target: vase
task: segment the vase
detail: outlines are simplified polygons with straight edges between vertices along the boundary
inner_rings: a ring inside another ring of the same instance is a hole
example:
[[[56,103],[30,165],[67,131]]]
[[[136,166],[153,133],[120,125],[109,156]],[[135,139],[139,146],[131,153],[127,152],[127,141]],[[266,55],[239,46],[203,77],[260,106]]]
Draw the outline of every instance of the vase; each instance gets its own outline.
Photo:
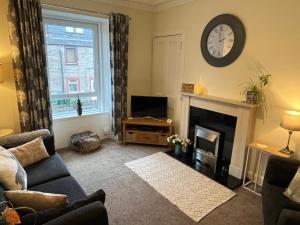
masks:
[[[186,154],[188,151],[188,146],[182,146],[182,153]]]
[[[247,91],[246,98],[246,103],[251,104],[257,104],[257,92],[251,91]]]
[[[82,110],[83,112],[82,107],[78,107],[77,110],[78,117],[79,116],[83,115],[82,114]]]
[[[176,144],[175,147],[175,155],[180,155],[181,154],[182,146],[180,144]]]

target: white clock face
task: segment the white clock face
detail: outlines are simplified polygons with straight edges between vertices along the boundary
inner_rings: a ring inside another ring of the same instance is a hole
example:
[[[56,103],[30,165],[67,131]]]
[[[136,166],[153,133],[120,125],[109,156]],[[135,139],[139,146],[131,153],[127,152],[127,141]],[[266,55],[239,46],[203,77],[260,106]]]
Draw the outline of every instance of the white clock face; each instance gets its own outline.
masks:
[[[227,55],[231,50],[233,46],[234,42],[234,33],[230,26],[229,26],[225,24],[221,24],[212,29],[212,30],[209,35],[207,41],[207,48],[209,52],[213,57],[217,58],[221,58]]]

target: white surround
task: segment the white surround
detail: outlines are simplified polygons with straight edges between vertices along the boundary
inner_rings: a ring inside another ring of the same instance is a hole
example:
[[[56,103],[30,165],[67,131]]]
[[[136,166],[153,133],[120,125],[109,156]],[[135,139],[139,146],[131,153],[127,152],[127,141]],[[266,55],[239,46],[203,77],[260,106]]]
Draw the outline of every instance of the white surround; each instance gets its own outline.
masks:
[[[240,101],[210,96],[204,95],[198,95],[186,93],[182,93],[182,104],[180,126],[180,135],[183,137],[188,137],[189,115],[190,110],[190,106],[196,107],[225,114],[237,117],[237,121],[234,140],[232,153],[231,162],[229,170],[229,174],[237,178],[241,179],[242,177],[245,158],[245,154],[247,146],[253,139],[254,130],[255,126],[255,122],[256,106],[244,103]]]

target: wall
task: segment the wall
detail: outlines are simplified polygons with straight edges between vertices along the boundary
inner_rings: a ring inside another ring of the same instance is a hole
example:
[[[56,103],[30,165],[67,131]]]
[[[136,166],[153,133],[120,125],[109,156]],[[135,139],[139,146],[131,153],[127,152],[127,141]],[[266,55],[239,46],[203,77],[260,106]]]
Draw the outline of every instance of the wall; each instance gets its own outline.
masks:
[[[109,134],[103,131],[109,131],[111,128],[111,123],[110,114],[108,113],[99,113],[101,114],[91,115],[85,115],[81,117],[77,117],[65,119],[60,119],[55,121],[53,127],[55,140],[56,148],[63,148],[69,145],[69,141],[72,134],[80,132],[89,130],[99,135],[100,138],[104,138],[109,136]]]
[[[62,0],[42,0],[43,3],[76,8],[101,12],[103,13],[118,12],[126,14],[132,18],[130,22],[129,49],[129,66],[128,71],[129,75],[128,86],[128,96],[133,95],[149,95],[151,91],[150,83],[151,79],[152,37],[154,21],[154,15],[153,13],[122,7],[118,7],[93,1],[73,0],[74,1]],[[0,84],[0,102],[1,106],[0,115],[0,128],[12,128],[19,132],[18,113],[11,61],[11,49],[8,32],[8,27],[6,15],[8,0],[1,0],[0,9],[0,62],[4,62],[4,69],[6,81],[4,85]],[[67,120],[58,120],[54,121],[54,130],[56,138],[56,143],[58,147],[65,147],[68,143],[69,138],[71,133],[82,131],[88,128],[103,136],[102,128],[106,127],[110,128],[108,114],[98,114],[100,115]]]
[[[13,75],[12,63],[11,54],[11,49],[9,37],[8,24],[6,14],[7,16],[7,6],[8,0],[1,0],[0,9],[0,35],[1,33],[0,40],[0,62],[3,63],[4,75],[4,79],[5,83],[0,83],[0,129],[5,128],[9,128],[13,129],[18,132],[20,128],[19,124],[18,109],[15,89],[15,85]]]
[[[182,6],[161,11],[157,14],[154,34],[183,33],[185,38],[184,45],[184,51],[185,63],[184,68],[183,81],[189,83],[203,83],[208,90],[208,94],[216,96],[234,99],[245,99],[240,94],[240,84],[246,81],[251,77],[255,78],[260,71],[272,73],[271,83],[269,87],[266,91],[268,106],[267,114],[264,120],[261,112],[258,113],[256,121],[255,139],[262,142],[284,146],[287,140],[287,131],[279,127],[280,120],[285,109],[300,110],[300,92],[299,88],[300,80],[300,65],[298,61],[300,57],[300,33],[297,28],[300,17],[298,10],[300,7],[300,1],[294,0],[283,1],[265,0],[242,1],[238,0],[194,0],[193,2]],[[239,58],[232,64],[226,67],[220,68],[213,67],[206,63],[202,56],[200,49],[200,41],[202,32],[209,21],[216,16],[223,13],[231,13],[239,17],[242,21],[246,30],[246,42],[244,50]],[[291,146],[296,149],[300,158],[300,132],[293,134]]]

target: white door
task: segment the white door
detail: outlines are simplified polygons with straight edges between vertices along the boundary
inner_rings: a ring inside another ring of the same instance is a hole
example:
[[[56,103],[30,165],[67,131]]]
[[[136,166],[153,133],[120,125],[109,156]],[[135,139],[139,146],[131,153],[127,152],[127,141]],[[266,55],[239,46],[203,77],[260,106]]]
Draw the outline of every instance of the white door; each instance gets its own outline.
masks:
[[[178,129],[180,110],[180,92],[182,80],[183,66],[183,41],[182,35],[172,35],[174,36],[155,37],[153,41],[153,67],[152,72],[152,94],[156,96],[167,96],[169,105],[168,112],[169,110],[169,118],[173,119],[175,125]]]

